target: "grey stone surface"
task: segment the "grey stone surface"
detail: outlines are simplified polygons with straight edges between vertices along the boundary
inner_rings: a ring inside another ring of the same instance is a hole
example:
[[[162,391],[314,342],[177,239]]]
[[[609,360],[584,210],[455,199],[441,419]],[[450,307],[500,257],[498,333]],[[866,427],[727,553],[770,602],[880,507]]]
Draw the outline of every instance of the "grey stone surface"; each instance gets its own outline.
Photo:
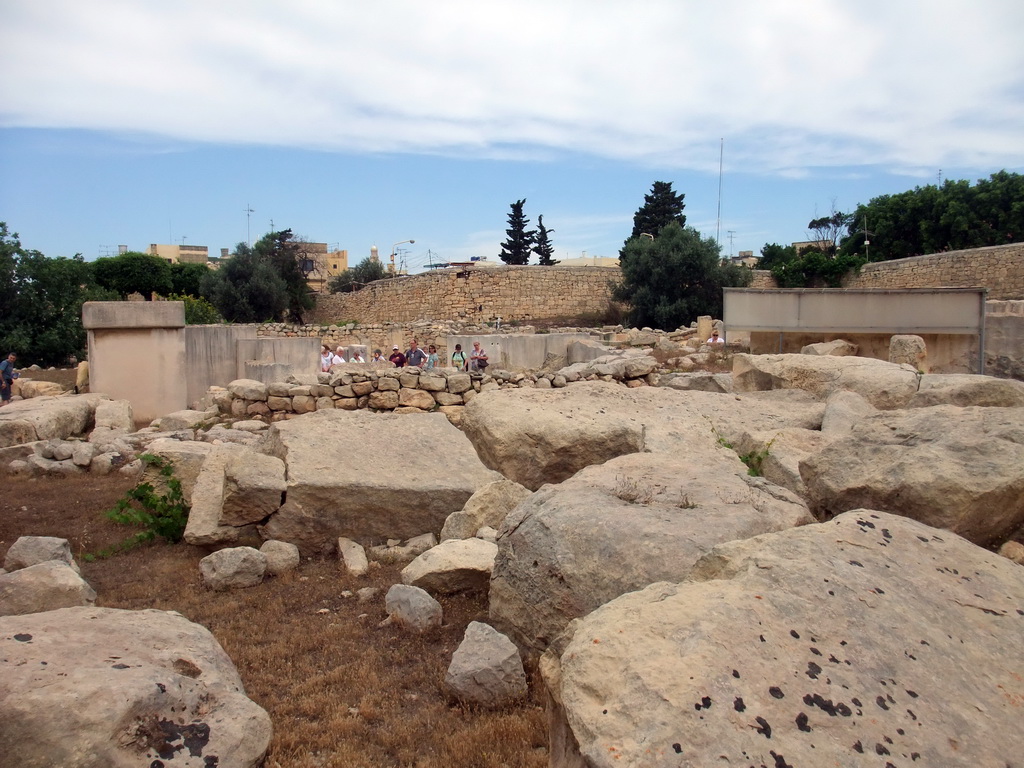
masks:
[[[58,560],[49,560],[14,571],[0,576],[0,616],[28,614],[75,606],[89,605],[96,600],[96,592],[68,563]]]
[[[47,561],[60,561],[70,566],[76,573],[80,573],[80,569],[72,554],[68,540],[56,537],[40,536],[20,536],[10,547],[5,556],[3,566],[7,571],[11,572]]]
[[[720,545],[699,562],[688,582],[655,584],[612,601],[576,624],[542,661],[542,674],[551,694],[550,766],[805,766],[1015,766],[1024,747],[1019,708],[1024,695],[1024,656],[1019,645],[1024,625],[1024,569],[953,535],[900,517],[858,509],[830,522]]]
[[[462,702],[489,709],[501,709],[525,697],[527,693],[527,679],[519,653],[512,641],[488,625],[474,620],[467,627],[462,641],[454,654],[445,677],[445,688]]]
[[[808,503],[817,515],[829,516],[861,507],[878,509],[910,517],[936,527],[950,530],[984,546],[1001,543],[1024,525],[1024,408],[968,407],[946,405],[876,413],[863,419],[845,436],[831,441],[799,463],[800,473],[806,487]]]
[[[477,489],[499,477],[481,463],[468,439],[441,414],[398,415],[330,410],[274,424],[267,437],[267,450],[285,461],[288,471],[286,501],[263,528],[266,536],[296,543],[304,553],[332,551],[339,535],[367,544],[389,538],[406,539],[427,532],[439,533],[448,515],[461,508]]]
[[[489,606],[491,623],[529,652],[542,652],[573,618],[582,617],[613,598],[656,581],[685,579],[698,559],[719,543],[812,522],[805,504],[788,491],[746,474],[746,469],[733,452],[712,443],[699,465],[682,456],[666,454],[638,454],[619,457],[602,466],[588,467],[560,485],[542,488],[518,506],[505,520],[498,537],[498,553],[490,585]]]
[[[443,614],[441,605],[423,589],[403,584],[394,584],[387,592],[385,598],[385,607],[391,621],[407,629],[418,632],[422,632],[441,625]]]
[[[275,576],[294,570],[300,565],[301,558],[298,548],[291,543],[272,540],[263,543],[259,550],[264,556],[266,560],[266,575]]]
[[[261,584],[267,569],[267,558],[263,553],[252,547],[243,546],[223,549],[217,551],[203,558],[199,564],[200,572],[205,585],[217,591],[252,587]]]
[[[485,525],[497,529],[506,516],[513,508],[530,495],[530,490],[513,481],[502,478],[480,488],[466,503],[463,509],[449,515],[441,532],[440,540],[470,538],[476,536],[479,529]]]
[[[256,768],[262,764],[273,730],[268,713],[247,698],[234,665],[209,631],[174,612],[122,610],[82,607],[0,619],[0,740],[6,765],[93,768],[100,766],[156,766]]]
[[[497,551],[497,546],[480,538],[448,540],[420,554],[402,570],[402,583],[423,588],[433,594],[451,594],[464,591],[486,592]]]

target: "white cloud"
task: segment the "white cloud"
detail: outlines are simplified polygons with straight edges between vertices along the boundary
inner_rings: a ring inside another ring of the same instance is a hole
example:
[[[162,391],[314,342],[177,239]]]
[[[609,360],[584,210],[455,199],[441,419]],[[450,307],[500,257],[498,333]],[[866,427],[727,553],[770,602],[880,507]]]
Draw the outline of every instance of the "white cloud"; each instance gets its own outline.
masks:
[[[355,151],[420,152],[482,157],[538,157],[565,151],[706,171],[717,170],[718,137],[726,137],[730,168],[798,176],[820,166],[1018,166],[1024,162],[1024,48],[1019,43],[1024,7],[1010,0],[933,0],[928,4],[898,0],[747,3],[743,0],[709,3],[654,0],[633,6],[607,0],[544,2],[395,1],[361,5],[309,0],[288,3],[187,0],[158,4],[121,0],[0,2],[4,19],[0,40],[0,125],[139,131],[184,141],[257,143]]]

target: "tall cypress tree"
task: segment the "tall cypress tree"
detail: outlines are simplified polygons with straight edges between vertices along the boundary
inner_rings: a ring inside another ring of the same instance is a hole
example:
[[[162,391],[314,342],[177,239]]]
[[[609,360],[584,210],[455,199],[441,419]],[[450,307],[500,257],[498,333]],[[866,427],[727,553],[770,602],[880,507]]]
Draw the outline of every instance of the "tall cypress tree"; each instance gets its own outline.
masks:
[[[635,238],[644,233],[657,237],[663,228],[673,221],[679,223],[680,227],[685,228],[686,217],[683,213],[685,194],[675,194],[671,182],[654,181],[650,194],[645,195],[644,205],[639,208],[634,216],[634,226],[629,239]]]
[[[533,252],[538,254],[539,259],[538,264],[544,266],[550,266],[560,263],[552,258],[554,251],[549,236],[555,230],[546,228],[543,223],[543,215],[538,215],[538,227],[533,248]]]
[[[504,263],[511,265],[527,265],[536,234],[535,230],[526,230],[529,222],[522,211],[526,200],[522,199],[510,204],[511,210],[508,216],[509,227],[506,231],[508,238],[502,245],[502,249],[499,256]]]

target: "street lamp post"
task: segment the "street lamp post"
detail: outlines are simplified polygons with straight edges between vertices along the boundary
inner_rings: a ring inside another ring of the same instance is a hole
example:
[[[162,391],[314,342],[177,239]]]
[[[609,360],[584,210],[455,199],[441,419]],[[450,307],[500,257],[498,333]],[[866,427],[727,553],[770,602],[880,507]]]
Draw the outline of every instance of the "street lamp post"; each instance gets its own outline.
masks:
[[[393,275],[395,272],[395,260],[397,248],[399,245],[407,243],[412,244],[416,243],[414,239],[409,239],[407,240],[399,241],[393,245],[392,250],[390,256],[390,271]]]

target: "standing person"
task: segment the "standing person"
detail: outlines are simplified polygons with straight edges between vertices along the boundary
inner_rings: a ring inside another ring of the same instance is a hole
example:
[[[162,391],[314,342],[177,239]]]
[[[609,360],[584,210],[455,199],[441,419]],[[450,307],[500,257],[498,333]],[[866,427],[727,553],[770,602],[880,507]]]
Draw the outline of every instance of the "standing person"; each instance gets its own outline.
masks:
[[[10,352],[5,360],[0,363],[0,407],[8,405],[11,401],[13,380],[19,377],[19,373],[14,370],[14,364],[16,360],[16,353]]]
[[[333,362],[333,356],[328,345],[322,345],[320,360],[321,372],[328,372]]]
[[[422,349],[418,348],[418,340],[412,339],[410,343],[410,348],[405,352],[406,365],[422,368],[427,360],[427,356]]]
[[[479,341],[473,341],[473,348],[470,353],[470,370],[484,370],[488,365],[488,357],[485,350],[482,349]]]
[[[332,365],[337,364],[343,364],[347,361],[344,356],[344,347],[338,346],[336,350],[335,354],[332,359]]]
[[[428,346],[428,355],[426,365],[426,369],[433,369],[439,367],[439,359],[435,345],[432,344]]]
[[[349,362],[358,363],[365,363],[365,361],[358,349],[357,349],[351,357]]]
[[[383,357],[381,349],[375,349],[370,362],[373,363],[381,363],[388,361]]]
[[[392,353],[389,358],[389,361],[399,368],[405,367],[406,363],[406,357],[401,353],[399,346],[394,344]]]
[[[467,363],[467,359],[465,354],[462,350],[461,344],[455,344],[455,350],[452,355],[451,362],[451,366],[459,370],[466,370]]]

